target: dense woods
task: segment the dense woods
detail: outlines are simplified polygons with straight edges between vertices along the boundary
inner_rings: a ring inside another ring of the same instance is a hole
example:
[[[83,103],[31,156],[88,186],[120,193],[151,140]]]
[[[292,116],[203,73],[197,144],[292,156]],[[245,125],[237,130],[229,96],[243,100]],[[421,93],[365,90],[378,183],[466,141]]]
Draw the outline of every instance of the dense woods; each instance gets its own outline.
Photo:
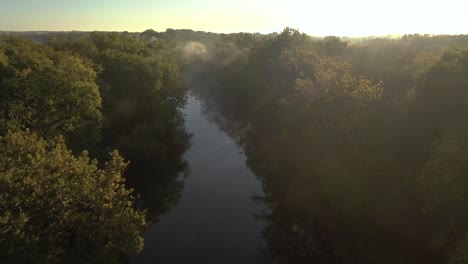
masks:
[[[77,147],[95,144],[99,141],[102,120],[101,107],[101,99],[96,81],[96,72],[91,66],[79,57],[69,55],[62,52],[58,52],[44,45],[38,45],[26,40],[18,38],[10,38],[1,42],[0,46],[1,54],[1,71],[2,77],[0,90],[2,94],[1,103],[1,133],[5,134],[8,130],[23,130],[28,128],[45,138],[49,139],[60,135],[64,136]]]
[[[172,48],[161,41],[123,33],[91,33],[71,37],[61,36],[49,38],[42,45],[16,36],[0,39],[0,90],[2,94],[0,101],[0,134],[1,138],[0,197],[0,256],[7,262],[65,262],[110,262],[125,261],[128,256],[139,253],[143,247],[142,233],[147,228],[147,221],[153,221],[177,202],[184,180],[179,176],[188,168],[181,156],[189,146],[190,135],[185,131],[179,109],[186,101],[186,90],[182,84],[176,59]],[[118,149],[130,164],[124,160],[114,149]]]
[[[265,194],[254,199],[268,206],[268,212],[257,217],[269,224],[263,233],[267,244],[266,253],[276,263],[466,263],[466,196],[468,189],[466,175],[466,122],[468,86],[468,36],[433,36],[407,35],[397,39],[342,39],[335,37],[314,39],[287,27],[280,35],[263,36],[232,34],[205,43],[207,55],[194,55],[186,70],[194,74],[193,81],[205,82],[205,88],[195,92],[205,100],[207,111],[218,112],[215,119],[232,137],[236,138],[248,157],[248,164],[262,182]],[[221,64],[226,58],[225,54],[239,54],[230,63]],[[237,41],[248,43],[247,47],[238,45]]]
[[[184,182],[183,174],[189,169],[182,156],[190,145],[190,134],[186,131],[180,108],[186,104],[188,86],[202,100],[212,119],[241,146],[248,158],[248,165],[262,183],[264,193],[253,198],[268,209],[256,218],[266,223],[264,257],[273,263],[467,263],[468,259],[468,179],[466,175],[468,168],[468,35],[406,35],[395,38],[314,38],[289,27],[280,32],[267,35],[246,33],[222,34],[168,29],[165,33],[148,30],[142,33],[64,33],[33,37],[0,37],[0,254],[5,262],[75,262],[79,259],[91,262],[123,262],[143,249],[142,234],[149,222],[155,221],[178,202]]]
[[[134,198],[124,185],[123,172],[127,164],[116,151],[111,154],[111,160],[105,164],[104,169],[99,169],[96,159],[91,161],[86,152],[74,157],[61,137],[47,141],[31,132],[8,133],[0,142],[2,151],[0,155],[1,185],[0,207],[2,211],[0,217],[2,242],[0,248],[2,261],[14,263],[47,263],[108,262],[117,262],[129,254],[135,254],[142,250],[143,242],[141,235],[146,226],[145,212],[133,208]]]

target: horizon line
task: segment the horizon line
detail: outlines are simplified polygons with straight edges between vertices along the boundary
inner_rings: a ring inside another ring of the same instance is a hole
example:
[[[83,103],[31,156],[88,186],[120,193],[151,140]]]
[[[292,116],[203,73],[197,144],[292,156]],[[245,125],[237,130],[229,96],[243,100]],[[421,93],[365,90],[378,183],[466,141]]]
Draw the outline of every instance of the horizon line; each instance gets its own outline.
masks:
[[[256,31],[243,31],[221,32],[210,31],[200,30],[185,28],[166,28],[166,30],[162,31],[155,30],[151,28],[149,28],[142,31],[115,30],[77,30],[73,29],[67,30],[10,30],[0,29],[0,32],[7,33],[54,33],[61,32],[59,33],[76,32],[86,33],[95,32],[101,32],[136,33],[140,33],[144,32],[148,30],[152,30],[159,33],[163,33],[170,29],[178,31],[187,30],[197,32],[209,33],[216,34],[233,34],[242,33],[257,34],[266,35],[273,34],[277,33],[278,35],[282,31],[275,31],[267,33]],[[468,35],[468,33],[427,33],[429,32],[420,33],[416,32],[412,33],[389,33],[381,34],[359,35],[335,35],[331,34],[327,35],[303,32],[299,29],[296,29],[300,32],[308,35],[314,37],[324,37],[333,36],[343,38],[354,38],[377,37],[401,37],[406,35],[439,36],[453,36]]]

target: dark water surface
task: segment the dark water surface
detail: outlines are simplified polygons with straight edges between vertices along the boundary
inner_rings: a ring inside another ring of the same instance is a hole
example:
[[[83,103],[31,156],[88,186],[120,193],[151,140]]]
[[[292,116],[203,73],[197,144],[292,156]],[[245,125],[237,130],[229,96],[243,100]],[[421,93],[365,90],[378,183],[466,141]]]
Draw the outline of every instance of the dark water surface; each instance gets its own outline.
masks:
[[[186,154],[186,158],[190,165],[190,174],[186,180],[181,200],[177,206],[164,216],[145,233],[145,247],[141,255],[134,259],[133,263],[253,263],[259,259],[262,246],[262,238],[261,231],[265,225],[261,222],[256,220],[254,215],[262,212],[262,206],[252,201],[251,197],[261,193],[261,184],[247,167],[245,163],[245,157],[238,146],[223,132],[202,113],[201,101],[191,97],[184,111],[187,130],[193,134],[192,146]]]

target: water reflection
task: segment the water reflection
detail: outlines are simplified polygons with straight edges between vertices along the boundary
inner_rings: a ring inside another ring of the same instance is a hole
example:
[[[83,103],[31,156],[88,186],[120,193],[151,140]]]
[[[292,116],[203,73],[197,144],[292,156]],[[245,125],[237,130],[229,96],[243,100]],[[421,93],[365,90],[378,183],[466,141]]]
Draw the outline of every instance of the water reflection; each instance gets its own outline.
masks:
[[[152,226],[145,235],[145,248],[142,254],[133,261],[136,263],[255,263],[263,257],[258,253],[262,247],[261,231],[265,225],[257,221],[253,215],[262,213],[263,208],[252,201],[251,196],[261,194],[261,185],[245,164],[245,157],[236,144],[202,113],[202,107],[200,102],[194,98],[190,98],[187,106],[183,111],[186,116],[186,121],[185,125],[188,131],[193,134],[192,145],[184,157],[190,165],[190,173],[186,179],[180,202],[172,211],[162,217],[159,222]]]
[[[184,124],[184,118],[182,113],[178,110],[170,124],[161,129],[157,127],[154,130],[146,128],[145,133],[142,133],[127,142],[122,142],[120,148],[126,156],[131,161],[126,173],[127,177],[127,186],[131,188],[135,188],[135,192],[142,197],[138,200],[140,205],[147,210],[151,221],[156,222],[162,214],[163,215],[173,208],[179,202],[184,185],[185,179],[190,169],[188,162],[184,158],[184,154],[190,147],[190,142],[191,134],[186,131]],[[152,137],[165,139],[162,143],[152,140]]]
[[[237,117],[224,105],[208,100],[200,101],[192,97],[185,111],[187,129],[194,134],[192,147],[185,156],[191,167],[190,175],[186,180],[179,205],[149,229],[145,237],[145,249],[142,255],[135,259],[136,263],[345,263],[417,263],[432,264],[447,263],[453,251],[458,250],[461,261],[449,263],[463,263],[463,253],[467,246],[463,242],[468,223],[462,209],[465,203],[459,196],[466,186],[459,176],[463,168],[462,163],[451,151],[458,149],[444,141],[434,148],[434,152],[440,151],[444,156],[435,158],[436,163],[418,164],[424,169],[415,166],[403,152],[400,156],[393,152],[375,153],[365,148],[351,152],[344,148],[330,156],[303,156],[295,158],[287,155],[313,150],[316,142],[272,141],[277,144],[260,144],[268,134]],[[455,175],[462,184],[453,191],[437,191],[440,186],[430,181],[431,174],[441,170],[448,176]],[[403,144],[403,151],[415,147],[415,143]],[[172,190],[176,193],[183,188],[179,187]],[[419,173],[420,177],[409,177]],[[373,144],[382,139],[376,138]]]
[[[413,141],[406,141],[405,135],[400,135],[400,143],[405,147],[396,152],[375,152],[367,148],[350,150],[345,148],[335,151],[332,156],[313,156],[314,141],[295,140],[295,134],[273,136],[258,126],[254,127],[236,116],[225,104],[205,100],[204,110],[210,114],[210,120],[216,123],[241,145],[246,155],[249,167],[262,183],[263,193],[253,198],[267,208],[257,218],[266,225],[262,232],[266,246],[260,251],[266,263],[348,263],[352,264],[367,263],[414,263],[429,264],[452,263],[467,263],[465,258],[468,244],[464,243],[468,222],[464,208],[468,200],[462,198],[467,185],[460,175],[464,165],[458,154],[462,144],[456,146],[443,141],[433,147],[433,152],[439,154],[425,163],[415,163],[414,159],[408,159],[408,150],[419,146]],[[375,142],[368,138],[368,144],[376,144],[384,138],[374,138]],[[442,176],[446,179],[438,184],[431,181]],[[452,254],[457,254],[457,262],[448,262]]]

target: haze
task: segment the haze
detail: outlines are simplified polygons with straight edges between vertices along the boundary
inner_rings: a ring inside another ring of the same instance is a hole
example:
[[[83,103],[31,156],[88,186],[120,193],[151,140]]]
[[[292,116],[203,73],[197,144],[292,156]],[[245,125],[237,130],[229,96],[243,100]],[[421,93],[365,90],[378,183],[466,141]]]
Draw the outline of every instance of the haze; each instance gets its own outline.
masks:
[[[0,30],[11,31],[67,31],[71,30],[88,31],[96,30],[105,31],[129,31],[140,32],[149,28],[162,31],[168,28],[180,29],[185,28],[221,33],[240,32],[256,32],[267,33],[281,30],[285,26],[297,28],[306,33],[317,35],[357,36],[414,33],[450,34],[467,34],[468,16],[464,15],[465,5],[463,0],[429,1],[416,0],[412,1],[397,0],[393,1],[375,1],[365,0],[351,1],[343,0],[321,1],[289,0],[291,1],[243,0],[230,1],[222,0],[185,0],[163,1],[154,0],[114,1],[108,0],[96,1],[92,0],[72,1],[48,0],[1,0],[0,19]]]

